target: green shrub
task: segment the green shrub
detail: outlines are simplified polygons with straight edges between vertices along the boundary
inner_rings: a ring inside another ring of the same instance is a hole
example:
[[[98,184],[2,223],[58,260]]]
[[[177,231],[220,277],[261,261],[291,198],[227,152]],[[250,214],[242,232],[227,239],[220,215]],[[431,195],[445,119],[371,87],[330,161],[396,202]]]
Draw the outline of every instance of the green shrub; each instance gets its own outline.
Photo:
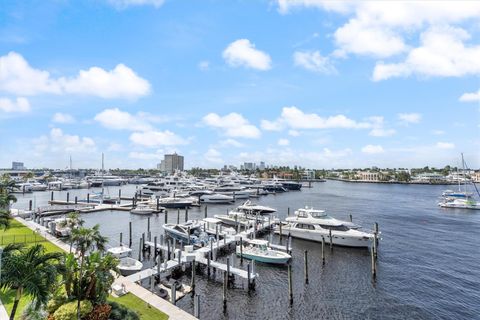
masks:
[[[56,296],[54,296],[47,304],[46,309],[49,314],[53,314],[59,307],[67,302],[67,298],[66,296],[58,295]]]
[[[73,301],[59,307],[55,312],[54,315],[55,320],[77,320],[77,301]],[[93,309],[92,302],[85,300],[80,302],[80,314],[82,318],[89,314]]]
[[[32,301],[32,303],[29,303],[23,311],[21,316],[20,319],[25,320],[43,320],[47,318],[47,313],[43,308],[43,306],[37,309],[36,310],[35,305]]]
[[[109,300],[108,304],[112,307],[110,315],[110,319],[113,320],[140,320],[139,316],[138,315],[135,311],[129,309],[123,305],[120,304]]]

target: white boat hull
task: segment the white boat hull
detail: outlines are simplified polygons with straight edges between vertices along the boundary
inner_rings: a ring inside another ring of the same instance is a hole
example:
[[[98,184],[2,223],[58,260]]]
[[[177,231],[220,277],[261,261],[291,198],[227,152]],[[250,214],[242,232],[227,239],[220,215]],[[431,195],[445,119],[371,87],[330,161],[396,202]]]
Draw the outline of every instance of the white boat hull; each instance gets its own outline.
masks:
[[[322,236],[326,244],[330,244],[329,232],[326,230],[325,232],[318,230],[307,230],[303,229],[291,228],[288,226],[282,226],[282,235],[286,235],[290,234],[292,237],[306,240],[318,242],[322,242]],[[332,232],[332,244],[334,245],[350,247],[370,247],[372,242],[371,238],[363,236],[350,236],[342,234],[337,234],[336,232]],[[279,228],[275,229],[275,233],[279,234]]]

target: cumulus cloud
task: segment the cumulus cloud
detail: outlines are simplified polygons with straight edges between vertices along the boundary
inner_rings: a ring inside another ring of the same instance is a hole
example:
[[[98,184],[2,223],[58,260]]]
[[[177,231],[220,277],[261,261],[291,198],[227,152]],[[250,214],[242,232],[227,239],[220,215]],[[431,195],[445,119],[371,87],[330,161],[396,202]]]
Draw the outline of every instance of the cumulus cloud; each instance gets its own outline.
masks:
[[[200,61],[198,64],[198,68],[203,71],[205,71],[209,70],[210,66],[210,62],[208,61]]]
[[[459,101],[464,102],[479,102],[480,100],[480,89],[476,92],[468,93],[464,93],[459,99]]]
[[[262,128],[270,128],[271,131],[274,128],[278,130],[286,126],[295,129],[323,129],[340,128],[359,129],[372,127],[368,122],[358,122],[349,118],[344,115],[338,115],[326,117],[322,117],[314,113],[305,113],[297,107],[294,106],[290,107],[283,107],[280,118],[274,121],[262,120]]]
[[[136,132],[132,133],[129,138],[131,142],[137,145],[148,147],[171,146],[180,145],[184,145],[189,143],[189,141],[168,130],[162,131],[153,131]]]
[[[384,150],[382,146],[378,145],[370,145],[370,144],[365,146],[360,150],[364,153],[369,154],[375,154],[384,153]]]
[[[373,116],[368,118],[368,119],[371,124],[372,129],[369,133],[370,136],[379,137],[386,137],[394,135],[396,132],[396,130],[383,127],[385,126],[384,117],[380,116]]]
[[[211,113],[203,117],[202,122],[208,126],[214,127],[222,130],[226,136],[232,137],[253,138],[259,138],[261,134],[260,130],[255,126],[249,123],[250,122],[240,114],[236,113],[231,113],[224,116],[220,116],[215,113]]]
[[[289,135],[295,137],[296,137],[300,136],[300,132],[299,131],[290,129],[288,132]]]
[[[55,113],[52,118],[52,122],[57,123],[66,124],[70,123],[74,123],[75,121],[74,117],[72,115],[64,113]]]
[[[396,63],[388,63],[380,62],[376,64],[373,73],[373,81],[380,81],[395,77],[405,77],[415,74],[429,77],[433,76],[444,77],[459,77],[469,75],[480,75],[480,45],[474,46],[467,46],[463,43],[471,37],[465,30],[460,28],[448,27],[433,27],[421,34],[421,45],[411,50],[408,54],[404,62]]]
[[[421,114],[417,113],[400,113],[397,115],[400,121],[405,124],[415,124],[420,122],[422,117]]]
[[[148,5],[158,8],[162,6],[164,4],[164,0],[108,0],[109,3],[118,9],[124,9],[131,6],[135,6]]]
[[[37,154],[54,153],[52,154],[77,153],[90,153],[96,151],[96,145],[93,139],[89,137],[81,137],[77,135],[73,135],[65,134],[61,129],[57,128],[52,128],[49,135],[45,135],[38,138],[34,139],[34,152]]]
[[[291,143],[290,142],[288,139],[282,138],[278,140],[277,143],[280,146],[287,146]]]
[[[227,139],[220,142],[220,146],[225,147],[238,147],[236,148],[242,147],[245,145],[234,139]]]
[[[20,97],[14,100],[7,98],[0,98],[0,111],[7,113],[26,113],[30,111],[31,110],[29,101],[26,98]]]
[[[261,127],[263,130],[270,131],[280,131],[283,129],[283,125],[280,122],[276,121],[262,120],[261,123]]]
[[[455,144],[454,143],[446,142],[437,142],[436,147],[440,149],[453,149],[455,148]]]
[[[321,55],[319,51],[296,51],[293,56],[295,65],[303,68],[307,70],[319,73],[328,74],[335,73],[336,71],[330,59]]]
[[[80,70],[77,76],[69,78],[65,77],[53,78],[48,71],[32,68],[26,60],[19,53],[11,52],[0,58],[0,90],[14,94],[21,95],[54,94],[67,94],[90,95],[108,99],[117,98],[135,99],[150,93],[150,85],[148,81],[140,77],[131,69],[123,64],[119,64],[112,70],[108,71],[98,67],[92,67],[87,70]]]
[[[266,53],[255,48],[255,45],[247,39],[239,39],[229,44],[223,52],[222,56],[229,65],[233,67],[237,67],[241,66],[259,70],[263,71],[271,69],[271,60],[270,56]]]
[[[119,110],[118,108],[113,108],[109,109],[106,109],[99,113],[93,119],[98,122],[103,126],[110,129],[122,130],[143,131],[152,130],[152,127],[148,121],[148,117],[146,117],[142,114],[133,115],[127,112]]]

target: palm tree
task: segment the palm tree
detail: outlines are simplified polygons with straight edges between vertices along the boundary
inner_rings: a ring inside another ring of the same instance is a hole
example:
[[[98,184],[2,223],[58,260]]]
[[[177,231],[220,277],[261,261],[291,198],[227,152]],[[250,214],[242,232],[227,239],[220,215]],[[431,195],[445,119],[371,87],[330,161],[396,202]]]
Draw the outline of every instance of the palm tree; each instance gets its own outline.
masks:
[[[0,210],[0,228],[6,229],[9,228],[10,224],[11,216],[9,211],[5,210]]]
[[[99,229],[99,225],[97,224],[92,228],[88,228],[82,227],[72,230],[71,241],[76,244],[76,251],[80,258],[80,265],[78,279],[83,282],[83,272],[85,260],[85,255],[90,251],[94,250],[95,248],[101,252],[105,251],[105,245],[107,242],[107,238],[101,235]],[[82,286],[81,282],[77,287],[77,314],[78,320],[80,320],[80,303],[83,296],[80,289]]]
[[[7,175],[3,175],[0,181],[0,227],[5,229],[9,227],[11,218],[10,210],[10,206],[11,202],[16,202],[17,200],[15,196],[11,192],[16,183]]]
[[[56,275],[64,269],[61,263],[63,254],[58,252],[52,253],[45,253],[45,249],[42,245],[38,244],[30,247],[22,248],[18,246],[8,247],[2,259],[2,276],[0,286],[2,289],[7,288],[16,290],[14,304],[10,316],[10,320],[14,319],[18,304],[21,298],[24,294],[31,296],[36,308],[47,302],[50,292],[56,281]]]
[[[76,212],[68,213],[67,218],[60,222],[60,227],[64,228],[68,228],[72,230],[76,229],[83,225],[84,221],[83,218],[82,220],[78,211],[74,211]],[[71,233],[69,237],[70,247],[69,252],[71,252],[73,243],[72,235]]]

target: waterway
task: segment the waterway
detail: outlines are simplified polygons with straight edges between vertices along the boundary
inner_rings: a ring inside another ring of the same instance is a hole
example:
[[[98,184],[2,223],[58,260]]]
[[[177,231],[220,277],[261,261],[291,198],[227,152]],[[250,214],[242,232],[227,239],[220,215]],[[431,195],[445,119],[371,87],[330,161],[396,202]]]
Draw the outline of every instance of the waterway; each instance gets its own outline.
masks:
[[[331,215],[337,218],[347,220],[349,214],[353,214],[353,221],[367,229],[372,229],[374,223],[378,222],[382,236],[379,247],[377,277],[376,281],[372,281],[370,255],[368,250],[334,247],[333,253],[327,250],[325,266],[321,262],[321,251],[318,243],[293,239],[293,279],[294,301],[291,307],[288,302],[287,268],[256,264],[256,271],[259,275],[255,289],[249,293],[238,284],[227,292],[228,305],[224,312],[222,301],[222,283],[218,274],[216,281],[208,280],[206,275],[196,275],[196,292],[200,295],[202,319],[480,319],[480,250],[478,246],[480,238],[480,212],[460,209],[442,209],[437,206],[438,197],[446,186],[369,184],[328,181],[324,183],[314,183],[312,188],[305,188],[301,191],[261,197],[257,202],[278,209],[277,216],[285,219],[288,207],[292,210],[306,206],[324,209]],[[118,245],[120,231],[127,242],[129,220],[133,225],[133,249],[138,250],[138,240],[147,227],[146,217],[133,215],[128,212],[110,211],[82,215],[88,227],[99,223],[103,234],[109,237],[112,245]],[[50,192],[37,192],[33,194],[18,195],[17,208],[26,209],[30,199],[34,198],[36,206],[45,205],[50,197]],[[163,214],[151,215],[151,228],[153,236],[162,234]],[[233,205],[209,205],[208,216],[224,212]],[[309,253],[309,284],[305,285],[303,256],[306,249]],[[177,304],[188,312],[193,313],[193,298],[187,296]],[[203,207],[189,209],[189,219],[203,218]],[[85,197],[91,190],[70,190],[70,197]],[[126,196],[134,193],[135,185],[122,186],[122,194]],[[66,191],[55,192],[55,199],[66,199]],[[118,195],[118,187],[111,187],[106,191],[113,196]],[[176,222],[176,211],[168,216],[170,222]],[[180,280],[189,284],[190,278],[185,275]],[[278,237],[274,237],[274,242],[278,243]]]

